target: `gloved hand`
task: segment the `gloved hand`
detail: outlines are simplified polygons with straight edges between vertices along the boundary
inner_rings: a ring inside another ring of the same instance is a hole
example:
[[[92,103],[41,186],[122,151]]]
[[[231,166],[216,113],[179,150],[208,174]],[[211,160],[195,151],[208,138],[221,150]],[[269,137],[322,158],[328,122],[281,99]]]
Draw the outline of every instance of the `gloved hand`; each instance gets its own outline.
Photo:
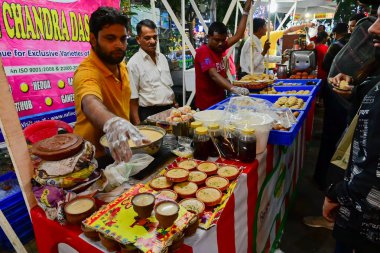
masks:
[[[139,130],[128,121],[122,118],[118,117],[113,117],[106,122],[103,127],[103,130],[106,134],[106,136],[110,150],[112,156],[117,163],[122,161],[127,162],[132,156],[132,152],[129,146],[128,141],[129,137],[137,146],[151,142],[147,138],[140,133]]]
[[[246,96],[250,95],[249,94],[249,90],[246,88],[234,86],[231,88],[231,92],[235,94]]]

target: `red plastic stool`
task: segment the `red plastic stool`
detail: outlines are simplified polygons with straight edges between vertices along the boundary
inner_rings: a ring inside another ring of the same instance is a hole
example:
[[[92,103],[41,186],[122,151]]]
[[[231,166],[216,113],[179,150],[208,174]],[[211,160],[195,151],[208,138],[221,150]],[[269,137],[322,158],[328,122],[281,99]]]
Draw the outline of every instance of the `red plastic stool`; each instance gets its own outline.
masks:
[[[35,122],[24,129],[24,134],[28,142],[33,143],[37,142],[44,139],[51,137],[58,134],[58,130],[63,128],[66,132],[71,133],[73,132],[73,128],[67,123],[63,121],[55,120],[45,120],[43,121]]]

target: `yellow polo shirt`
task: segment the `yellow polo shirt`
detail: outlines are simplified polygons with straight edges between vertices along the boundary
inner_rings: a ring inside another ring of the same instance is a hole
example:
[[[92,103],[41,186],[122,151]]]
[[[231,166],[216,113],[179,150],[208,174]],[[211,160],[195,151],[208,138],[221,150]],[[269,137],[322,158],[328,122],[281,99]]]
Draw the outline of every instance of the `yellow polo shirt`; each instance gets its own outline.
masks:
[[[84,96],[89,95],[94,95],[99,98],[108,109],[109,111],[122,118],[129,120],[130,110],[130,101],[131,93],[129,80],[126,66],[124,62],[120,63],[119,66],[121,80],[117,79],[98,57],[95,52],[91,49],[89,56],[83,60],[74,74],[73,83],[74,91],[75,107],[77,119],[75,125],[74,132],[90,142],[96,146],[96,158],[104,155],[104,151],[99,142],[100,137],[104,134],[102,130],[95,128],[87,118],[83,112],[81,106],[81,102]]]
[[[272,56],[276,56],[277,48],[277,41],[282,38],[284,34],[284,30],[279,30],[281,31],[271,31],[270,34],[270,41],[271,45],[269,51],[269,55]],[[267,39],[267,34],[260,39],[263,47],[264,47],[265,42]],[[269,68],[275,68],[277,64],[273,63],[269,63]],[[265,63],[265,60],[264,61]]]

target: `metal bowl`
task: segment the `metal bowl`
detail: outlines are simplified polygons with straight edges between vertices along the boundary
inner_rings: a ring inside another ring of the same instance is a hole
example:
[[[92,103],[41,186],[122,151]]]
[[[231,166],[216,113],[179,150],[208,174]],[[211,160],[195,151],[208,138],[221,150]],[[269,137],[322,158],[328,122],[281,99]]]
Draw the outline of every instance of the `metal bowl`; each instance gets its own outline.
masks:
[[[161,146],[163,141],[163,137],[165,136],[166,132],[163,128],[155,126],[145,125],[138,125],[140,126],[135,126],[140,130],[149,130],[159,132],[163,136],[157,140],[145,145],[132,147],[131,148],[133,154],[141,153],[145,153],[151,155],[152,155],[156,154],[159,150]],[[100,143],[104,148],[107,155],[111,156],[106,137],[107,136],[103,135],[100,140]]]

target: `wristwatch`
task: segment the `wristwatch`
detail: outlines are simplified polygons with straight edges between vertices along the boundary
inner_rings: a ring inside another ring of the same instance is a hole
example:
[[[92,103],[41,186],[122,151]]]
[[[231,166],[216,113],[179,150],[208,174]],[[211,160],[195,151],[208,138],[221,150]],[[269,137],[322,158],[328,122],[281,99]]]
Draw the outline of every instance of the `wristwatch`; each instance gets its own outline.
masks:
[[[249,13],[249,10],[248,12],[244,10],[242,13],[242,15],[247,15],[248,17]]]

